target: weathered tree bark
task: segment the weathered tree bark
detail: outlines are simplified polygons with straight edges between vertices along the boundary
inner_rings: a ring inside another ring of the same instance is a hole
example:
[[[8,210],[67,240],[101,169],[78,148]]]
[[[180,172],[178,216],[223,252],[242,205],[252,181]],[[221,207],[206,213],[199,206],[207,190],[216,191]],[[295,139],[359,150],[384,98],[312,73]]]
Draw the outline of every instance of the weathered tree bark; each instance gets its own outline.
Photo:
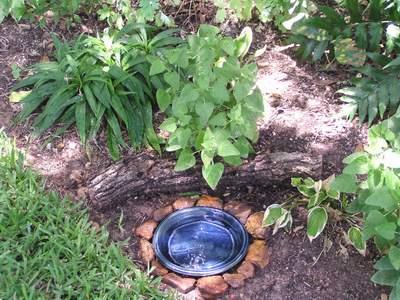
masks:
[[[200,192],[208,187],[202,176],[200,166],[184,172],[177,172],[173,170],[175,161],[168,159],[160,160],[147,154],[142,154],[124,160],[110,167],[90,180],[87,185],[90,199],[94,206],[99,209],[106,209],[129,200],[133,201],[139,197],[153,193],[157,194],[164,193]],[[283,181],[295,176],[309,176],[317,178],[321,175],[322,167],[322,156],[303,153],[292,153],[278,152],[269,154],[258,154],[255,158],[236,168],[230,167],[226,168],[219,184],[218,189],[230,187],[253,186],[266,186]]]

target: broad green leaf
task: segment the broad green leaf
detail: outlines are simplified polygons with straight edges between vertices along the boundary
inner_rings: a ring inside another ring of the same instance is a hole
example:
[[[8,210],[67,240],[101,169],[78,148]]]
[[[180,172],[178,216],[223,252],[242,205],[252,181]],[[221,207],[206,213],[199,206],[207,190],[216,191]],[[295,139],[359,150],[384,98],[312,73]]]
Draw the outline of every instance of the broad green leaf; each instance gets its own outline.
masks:
[[[393,240],[395,238],[396,230],[397,227],[395,223],[391,222],[384,222],[386,223],[382,223],[375,227],[375,232],[380,236],[389,241]]]
[[[195,110],[200,119],[200,121],[202,125],[206,125],[206,124],[208,121],[213,112],[215,105],[209,102],[204,102],[200,101],[196,103]]]
[[[164,79],[170,86],[176,90],[179,90],[180,84],[180,79],[178,73],[174,71],[170,72],[168,72],[164,74]]]
[[[249,93],[251,89],[251,87],[248,83],[239,81],[239,82],[236,83],[234,87],[233,94],[238,102],[244,99]]]
[[[345,65],[349,65],[357,67],[364,65],[366,58],[366,52],[361,49],[357,48],[354,41],[350,37],[345,39],[340,39],[335,42],[335,56],[338,62]]]
[[[25,1],[23,0],[11,0],[10,12],[13,18],[18,22],[23,16],[25,12]]]
[[[151,76],[164,72],[166,69],[165,65],[159,58],[155,59],[151,62],[150,75]]]
[[[392,265],[397,271],[400,270],[400,248],[396,247],[397,246],[392,246],[388,254],[390,261]]]
[[[333,182],[332,183],[331,187],[336,190],[340,192],[348,193],[352,193],[357,192],[358,188],[355,175],[347,174],[342,174],[338,176],[337,176]]]
[[[268,206],[266,210],[263,218],[262,225],[263,227],[267,227],[274,224],[284,213],[284,211],[282,207],[278,204],[273,204],[269,206]]]
[[[242,31],[238,38],[235,39],[235,47],[236,45],[235,55],[239,58],[243,58],[247,53],[250,48],[252,42],[253,36],[253,34],[251,28],[246,26]]]
[[[240,152],[239,151],[230,141],[226,139],[220,140],[216,139],[217,145],[217,153],[218,155],[223,157],[234,156],[240,156]]]
[[[397,205],[397,201],[393,198],[389,191],[387,187],[383,187],[381,188],[376,190],[366,199],[365,203],[369,205],[376,206],[384,209],[387,211],[391,210],[393,208]]]
[[[355,227],[351,227],[348,231],[348,233],[347,234],[349,239],[353,245],[357,250],[360,254],[365,255],[366,247],[366,243],[361,232],[359,228]]]
[[[209,166],[213,161],[214,156],[214,152],[213,151],[209,151],[205,149],[204,148],[201,152],[201,159],[204,165],[205,166]]]
[[[328,219],[328,216],[326,211],[324,208],[316,206],[309,211],[307,222],[307,235],[310,241],[310,242],[320,235],[321,233],[324,229]]]
[[[187,148],[185,149],[183,149],[179,155],[177,162],[174,169],[177,172],[186,170],[194,166],[196,162],[195,158],[191,150]]]
[[[168,132],[175,132],[175,131],[177,128],[176,119],[174,118],[169,118],[165,120],[160,124],[160,129],[164,130]]]
[[[4,19],[4,18],[8,16],[10,7],[10,3],[9,0],[0,0],[0,22],[1,24]]]
[[[164,112],[168,107],[171,103],[171,98],[170,94],[165,91],[166,90],[158,89],[156,95],[157,102],[160,109],[160,110]]]
[[[225,156],[224,158],[224,162],[225,162],[230,165],[234,167],[238,167],[238,166],[242,165],[243,162],[242,161],[240,157],[241,156]]]
[[[218,163],[207,165],[209,166],[203,166],[202,171],[203,176],[206,181],[211,188],[215,189],[219,182],[224,170],[224,166],[222,163],[218,162]]]
[[[187,145],[189,140],[192,135],[192,132],[190,128],[180,128],[175,132],[178,140],[178,144],[182,147],[182,149],[186,148]]]
[[[392,270],[386,270],[382,271],[379,271],[374,274],[370,280],[377,284],[390,286],[394,286],[399,278],[400,278],[400,271]]]

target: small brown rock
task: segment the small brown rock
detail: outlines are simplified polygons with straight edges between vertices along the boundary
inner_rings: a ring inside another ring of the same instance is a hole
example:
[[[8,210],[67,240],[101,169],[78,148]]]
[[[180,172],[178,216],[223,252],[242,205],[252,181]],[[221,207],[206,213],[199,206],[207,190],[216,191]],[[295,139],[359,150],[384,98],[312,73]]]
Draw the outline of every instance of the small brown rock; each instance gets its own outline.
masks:
[[[83,178],[82,173],[82,171],[78,170],[72,170],[72,171],[69,177],[70,179],[71,180],[72,180],[78,183],[81,183]]]
[[[168,274],[169,271],[156,260],[153,260],[151,264],[153,268],[153,271],[151,273],[152,275],[159,276],[163,276],[167,274]]]
[[[228,285],[225,281],[223,277],[218,275],[219,276],[213,276],[203,277],[197,280],[197,287],[199,291],[201,296],[206,299],[214,299],[220,297],[225,293],[229,286]]]
[[[154,231],[158,224],[156,221],[152,220],[148,220],[138,227],[136,228],[135,233],[136,235],[145,239],[149,240],[152,238],[153,234]]]
[[[264,212],[260,211],[249,216],[245,225],[246,230],[254,237],[263,239],[266,237],[267,229],[262,227],[262,221],[264,216]]]
[[[246,279],[254,277],[255,273],[255,266],[249,261],[244,261],[237,270],[237,272],[245,276]]]
[[[238,288],[243,286],[245,282],[246,277],[242,274],[229,274],[227,273],[223,275],[224,280],[232,287],[234,288]]]
[[[261,240],[255,240],[249,247],[245,260],[254,264],[261,268],[265,268],[268,265],[269,261],[269,255],[267,246],[265,241]]]
[[[146,264],[150,262],[155,258],[155,254],[151,243],[148,241],[144,239],[141,239],[140,241],[139,248],[139,252],[140,256]]]
[[[196,201],[196,199],[194,199],[187,197],[184,197],[176,199],[172,205],[175,210],[176,210],[193,207],[195,205]]]
[[[65,147],[64,143],[58,143],[56,146],[57,149],[60,150],[64,149]],[[42,61],[45,61],[43,59],[42,57]]]
[[[78,189],[76,193],[78,198],[79,199],[86,199],[86,197],[88,190],[86,187],[81,187],[79,188]]]
[[[163,219],[168,215],[173,212],[173,207],[170,205],[167,206],[162,208],[160,208],[158,209],[153,212],[153,219],[158,222],[159,222]]]
[[[244,203],[239,201],[231,201],[224,206],[224,210],[233,215],[240,220],[241,223],[244,224],[246,223],[247,219],[251,213],[251,207]]]
[[[202,195],[198,201],[197,202],[196,206],[204,206],[211,207],[219,209],[221,209],[223,208],[223,204],[222,200],[216,197],[214,197],[206,195]]]
[[[175,288],[182,293],[186,294],[187,293],[194,289],[196,280],[189,278],[183,278],[173,273],[169,273],[162,277],[162,282],[172,287],[173,288]]]

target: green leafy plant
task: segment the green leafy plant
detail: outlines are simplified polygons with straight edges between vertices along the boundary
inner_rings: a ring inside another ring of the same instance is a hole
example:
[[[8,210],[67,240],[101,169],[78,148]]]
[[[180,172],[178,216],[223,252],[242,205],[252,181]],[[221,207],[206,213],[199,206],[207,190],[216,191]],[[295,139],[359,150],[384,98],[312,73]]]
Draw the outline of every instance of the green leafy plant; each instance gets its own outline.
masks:
[[[175,167],[175,171],[183,171],[192,168],[196,163],[196,154],[199,154],[203,165],[201,173],[211,188],[216,187],[224,171],[224,162],[234,166],[240,165],[243,158],[247,158],[252,151],[251,142],[257,141],[258,135],[256,123],[257,118],[263,115],[264,107],[261,92],[254,86],[257,70],[255,64],[243,64],[242,60],[249,48],[251,41],[251,30],[247,27],[237,39],[219,36],[219,28],[208,25],[201,25],[197,35],[189,36],[187,45],[165,51],[161,57],[149,58],[151,62],[150,76],[164,80],[164,86],[157,90],[157,100],[160,110],[166,113],[167,117],[159,128],[169,133],[166,151],[177,152],[178,159]]]
[[[17,21],[19,21],[23,16],[25,12],[25,5],[24,0],[0,0],[0,24],[4,19],[4,18],[10,15]]]
[[[336,181],[335,176],[331,176],[326,179],[316,181],[310,178],[303,179],[301,178],[292,178],[292,186],[296,187],[300,193],[304,196],[304,198],[292,200],[281,204],[273,204],[268,207],[265,212],[263,223],[263,227],[274,226],[273,232],[274,234],[281,228],[290,229],[293,221],[292,210],[300,206],[304,207],[308,211],[307,226],[307,236],[311,242],[322,233],[328,221],[328,216],[336,221],[346,221],[352,226],[347,234],[349,241],[355,245],[357,250],[361,253],[365,254],[365,242],[358,237],[360,220],[355,214],[344,213],[344,211],[348,204],[348,200],[345,194],[340,194],[336,188]]]
[[[77,13],[81,10],[87,11],[98,5],[102,0],[58,0],[60,1],[52,0],[0,0],[0,24],[9,14],[18,22],[24,17],[31,18],[38,17],[40,26],[44,26],[45,24],[46,13],[51,12],[52,19],[56,21],[65,16],[69,17],[69,21],[79,21],[80,19]]]
[[[72,46],[61,42],[54,36],[56,48],[55,53],[56,61],[36,64],[32,68],[32,75],[17,84],[14,89],[32,87],[31,92],[22,100],[23,109],[18,117],[18,121],[24,121],[34,112],[40,112],[34,118],[33,124],[34,130],[34,136],[38,136],[48,129],[56,124],[60,124],[56,134],[62,133],[75,123],[81,140],[85,145],[88,141],[95,139],[103,124],[106,123],[107,144],[111,155],[115,160],[119,158],[119,146],[127,146],[121,130],[125,127],[131,145],[135,148],[139,148],[144,142],[148,142],[154,149],[160,151],[158,139],[154,131],[152,123],[152,101],[157,82],[150,79],[151,72],[148,58],[169,47],[181,42],[179,38],[171,36],[175,31],[167,31],[154,35],[152,27],[141,25],[129,24],[115,35],[110,37],[106,32],[102,37],[82,36],[75,41]]]
[[[351,66],[359,75],[351,80],[353,87],[340,90],[344,95],[341,99],[347,103],[344,111],[352,120],[357,112],[361,122],[367,120],[370,126],[377,117],[384,118],[395,111],[399,106],[398,85],[398,77],[399,73],[397,60],[391,64],[392,58],[396,56],[400,49],[399,45],[400,28],[398,24],[400,20],[400,9],[396,1],[383,1],[377,0],[365,2],[354,0],[341,1],[338,9],[326,6],[319,6],[317,15],[309,18],[305,18],[293,24],[291,41],[299,44],[298,53],[301,59],[311,58],[313,62],[326,57],[330,64],[334,60],[341,64]]]
[[[342,174],[337,177],[334,183],[336,189],[344,193],[348,193],[354,198],[345,210],[350,213],[358,213],[363,215],[363,224],[361,233],[353,231],[348,234],[362,237],[362,241],[373,240],[377,248],[383,253],[383,257],[375,264],[376,272],[372,278],[375,283],[393,287],[389,299],[398,299],[400,295],[400,224],[399,220],[400,212],[399,204],[400,200],[400,117],[397,113],[396,115],[371,128],[369,132],[369,143],[362,152],[356,152],[344,159],[345,167]]]
[[[216,20],[218,22],[222,22],[225,20],[229,13],[232,13],[237,19],[247,21],[252,18],[254,11],[257,12],[258,19],[262,22],[266,22],[274,20],[277,25],[282,29],[285,28],[281,25],[292,18],[297,17],[297,21],[300,13],[304,13],[307,9],[307,1],[303,0],[290,1],[286,0],[237,0],[233,1],[213,0],[214,5],[217,7]]]
[[[0,129],[0,260],[0,298],[5,299],[159,299],[173,298],[158,289],[160,278],[152,278],[138,269],[119,247],[123,245],[110,242],[108,234],[105,228],[96,229],[91,225],[87,211],[69,199],[62,199],[54,192],[45,191],[44,182],[36,173],[26,168],[23,156],[16,148],[14,143]]]
[[[172,19],[163,13],[160,4],[158,0],[142,0],[138,1],[138,7],[133,7],[130,0],[108,0],[97,13],[100,20],[106,20],[109,25],[117,29],[121,29],[125,23],[130,22],[144,23],[153,22],[160,27],[165,25],[170,27],[174,24]]]

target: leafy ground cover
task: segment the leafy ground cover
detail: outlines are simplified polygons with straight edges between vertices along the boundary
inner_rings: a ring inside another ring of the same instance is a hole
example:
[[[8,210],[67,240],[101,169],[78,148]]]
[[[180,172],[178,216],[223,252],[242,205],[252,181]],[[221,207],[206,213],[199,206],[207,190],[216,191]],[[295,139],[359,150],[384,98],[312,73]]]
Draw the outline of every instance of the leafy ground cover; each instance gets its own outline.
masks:
[[[35,172],[25,167],[23,154],[18,151],[12,141],[6,137],[4,132],[0,130],[0,270],[0,298],[5,299],[162,299],[167,297],[157,289],[159,281],[148,277],[134,266],[132,262],[115,243],[109,243],[108,234],[105,229],[95,229],[91,224],[86,210],[67,199],[63,199],[53,192],[45,192],[44,183]]]
[[[244,145],[242,135],[253,141],[254,132],[259,130],[261,139],[254,145],[255,151],[297,150],[318,152],[324,156],[324,178],[336,173],[344,173],[333,180],[296,179],[292,182],[307,199],[302,199],[284,189],[278,202],[285,202],[288,206],[269,206],[276,196],[256,187],[249,187],[249,191],[216,191],[228,199],[242,195],[243,199],[260,201],[264,209],[268,206],[265,225],[277,224],[275,228],[285,226],[293,240],[304,227],[298,220],[308,214],[306,235],[312,241],[318,237],[321,253],[315,253],[315,241],[310,245],[297,241],[298,246],[306,248],[304,255],[312,254],[311,262],[294,255],[301,263],[294,264],[307,278],[303,285],[316,288],[319,294],[313,294],[305,288],[284,290],[292,297],[297,290],[302,296],[321,295],[343,298],[358,297],[376,297],[377,291],[361,281],[372,274],[372,262],[382,255],[389,254],[374,266],[379,270],[373,278],[374,282],[394,287],[391,296],[394,300],[399,293],[399,251],[397,247],[397,216],[398,189],[396,141],[398,131],[381,132],[374,127],[369,132],[370,140],[375,139],[379,151],[369,145],[364,151],[366,127],[347,122],[337,113],[341,108],[335,91],[344,94],[341,100],[348,103],[347,112],[351,119],[358,115],[361,122],[368,119],[368,126],[395,113],[398,105],[398,60],[396,56],[399,42],[398,7],[394,1],[358,1],[348,0],[337,6],[316,6],[309,9],[304,4],[309,1],[296,1],[294,9],[298,15],[283,24],[278,18],[274,18],[280,28],[292,25],[292,40],[299,44],[298,51],[304,58],[311,56],[314,62],[321,60],[323,71],[320,64],[299,66],[287,55],[292,47],[279,47],[280,40],[265,43],[266,32],[271,29],[259,23],[255,25],[257,63],[260,68],[258,83],[261,92],[255,103],[248,99],[254,82],[255,68],[244,64],[241,76],[233,78],[231,71],[240,64],[229,57],[230,53],[237,55],[231,41],[223,40],[217,42],[218,53],[228,53],[215,61],[206,56],[213,51],[191,51],[199,45],[205,48],[212,43],[216,29],[210,26],[200,26],[196,39],[190,36],[187,51],[173,54],[149,57],[150,76],[162,74],[166,85],[157,84],[157,103],[162,112],[155,112],[156,126],[168,117],[160,126],[168,142],[167,150],[176,151],[177,162],[176,171],[182,171],[195,165],[197,155],[204,164],[203,175],[211,187],[215,188],[223,170],[222,160],[234,165],[247,158],[252,147]],[[95,159],[79,158],[69,165],[74,155],[81,154],[79,143],[70,141],[75,136],[70,132],[61,139],[47,143],[47,157],[67,156],[68,166],[58,176],[63,177],[63,172],[73,170],[68,177],[73,183],[69,186],[62,180],[60,186],[69,192],[74,189],[79,197],[84,195],[84,176],[88,177],[104,166],[104,155],[101,151],[108,139],[108,147],[116,151],[115,143],[110,143],[110,137],[120,136],[110,124],[106,138],[102,131],[92,142],[99,150],[96,156],[102,163],[91,167]],[[154,206],[155,200],[149,198],[150,204],[138,201],[141,207],[131,204],[108,213],[92,212],[100,224],[113,220],[110,230],[114,239],[119,240],[129,236],[133,225],[146,216],[146,207]],[[245,1],[240,6],[236,0],[229,7],[215,0],[218,7],[214,21],[223,23],[221,27],[235,37],[239,33],[235,24],[230,23],[232,15],[226,18],[227,13],[245,20],[262,19],[266,1]],[[327,287],[321,283],[316,283],[323,273],[310,271],[325,260],[331,262],[344,273],[355,272],[351,279],[357,278],[360,292],[354,293],[345,287],[352,281],[339,275],[336,287]],[[88,101],[88,105],[80,103],[74,107],[74,117],[82,142],[86,139],[86,122],[83,118],[90,110],[99,121],[99,111],[93,101]],[[243,112],[242,107],[250,111],[257,108],[246,117],[261,116],[261,93],[266,100],[268,115],[251,128],[232,126]],[[180,6],[175,16],[182,10],[188,13],[183,25],[198,19],[205,19],[203,8],[192,13],[192,1],[185,11],[185,1],[177,2]],[[357,256],[348,261],[350,269],[342,268],[335,256],[348,258],[352,243],[367,259]],[[279,296],[279,281],[283,275],[272,268],[262,275],[266,278],[276,275],[278,282],[264,287]],[[272,2],[267,10],[276,12],[285,19],[288,6],[284,1]],[[157,0],[153,6],[139,2],[140,9],[151,20],[160,7]],[[110,26],[120,29],[128,18],[125,14],[121,22],[113,20],[103,9],[104,17]],[[223,71],[228,65],[227,83],[205,75]],[[56,116],[46,108],[38,118],[40,123]],[[116,117],[122,122],[128,119],[114,102],[113,108]],[[38,144],[24,140],[22,144],[37,148],[31,152],[41,155],[43,151]],[[21,71],[14,65],[10,65],[10,72],[15,79],[21,78]],[[296,269],[286,264],[288,276],[296,282]],[[32,161],[52,174],[58,173],[40,163],[41,158]],[[196,67],[187,66],[185,54],[189,54]],[[366,247],[366,240],[372,238],[378,248]],[[262,296],[263,291],[254,293],[247,287],[244,294]],[[135,92],[131,89],[117,95],[124,98]],[[1,45],[6,49],[10,43],[8,39],[0,39]],[[273,247],[280,244],[275,236],[269,239]],[[222,106],[211,97],[213,93],[224,102]],[[297,204],[302,201],[308,206],[304,212]],[[341,89],[348,80],[354,87]],[[276,270],[282,268],[281,252],[276,258],[281,264]],[[212,83],[213,87],[209,98],[207,86]],[[66,61],[70,70],[74,68],[67,56]],[[322,245],[320,234],[326,226],[324,236]],[[3,86],[8,94],[8,78]],[[84,164],[88,171],[76,170]],[[390,144],[394,149],[386,149],[384,142]],[[179,76],[183,77],[182,92],[180,84]],[[136,248],[135,240],[130,246],[131,250]],[[244,100],[248,105],[235,103]],[[124,122],[128,130],[130,122]],[[120,84],[121,78],[112,86]],[[195,137],[192,132],[201,132]],[[201,70],[209,64],[207,71]],[[343,169],[342,160],[347,166]]]

